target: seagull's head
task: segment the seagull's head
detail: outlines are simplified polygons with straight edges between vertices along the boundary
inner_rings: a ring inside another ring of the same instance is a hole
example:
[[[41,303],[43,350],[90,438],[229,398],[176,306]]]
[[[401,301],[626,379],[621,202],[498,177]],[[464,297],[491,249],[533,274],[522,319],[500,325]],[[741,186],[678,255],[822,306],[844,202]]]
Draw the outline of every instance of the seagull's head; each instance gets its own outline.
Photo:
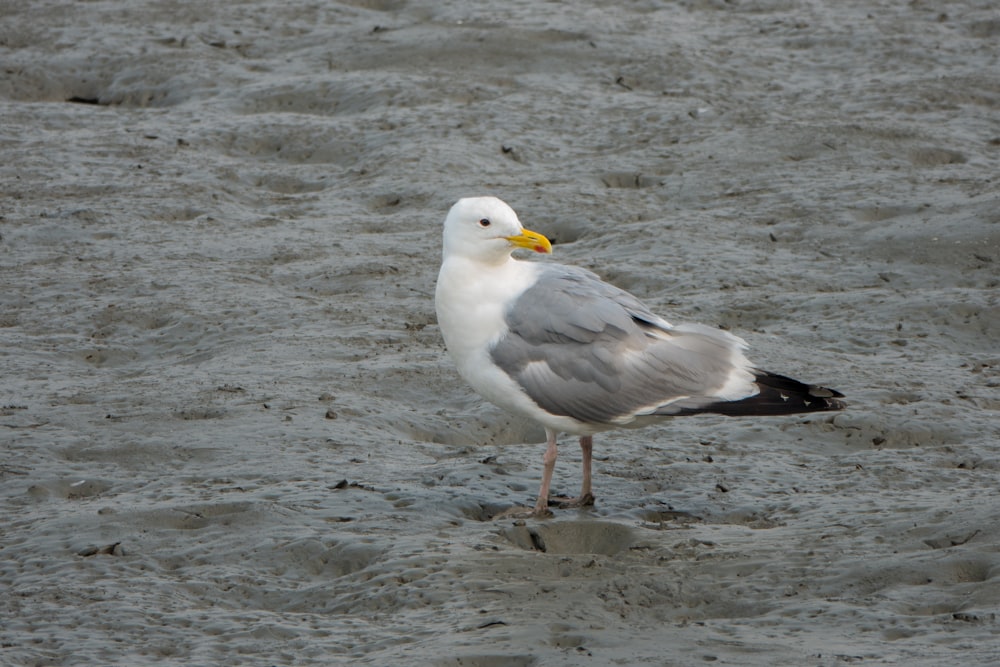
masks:
[[[524,229],[513,209],[500,199],[487,196],[460,199],[449,211],[444,224],[444,256],[459,255],[485,262],[495,263],[506,260],[514,249],[525,248],[543,254],[551,253],[552,249],[550,241],[544,235]]]

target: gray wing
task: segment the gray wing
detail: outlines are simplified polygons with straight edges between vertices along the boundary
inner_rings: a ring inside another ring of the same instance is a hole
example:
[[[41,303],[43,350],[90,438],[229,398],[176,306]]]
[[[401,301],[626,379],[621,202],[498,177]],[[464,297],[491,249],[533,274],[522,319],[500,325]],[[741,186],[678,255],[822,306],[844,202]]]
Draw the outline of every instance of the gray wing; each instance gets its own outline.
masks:
[[[596,275],[575,267],[548,265],[537,282],[512,303],[505,316],[509,331],[491,350],[492,360],[518,383],[537,404],[548,412],[595,424],[622,423],[639,414],[669,414],[675,411],[664,406],[675,402],[678,412],[720,400],[712,394],[725,384],[734,369],[734,358],[742,359],[742,341],[723,332],[699,325],[670,326],[632,295],[600,280]]]

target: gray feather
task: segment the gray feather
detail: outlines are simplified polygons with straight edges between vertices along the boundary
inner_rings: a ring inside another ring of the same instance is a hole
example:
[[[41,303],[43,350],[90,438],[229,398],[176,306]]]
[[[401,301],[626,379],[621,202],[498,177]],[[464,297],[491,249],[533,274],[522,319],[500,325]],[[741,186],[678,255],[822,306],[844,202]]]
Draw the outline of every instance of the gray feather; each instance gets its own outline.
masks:
[[[509,306],[505,319],[509,330],[491,349],[492,360],[521,386],[530,398],[547,412],[601,425],[686,396],[685,408],[718,400],[709,393],[721,385],[729,373],[733,339],[718,331],[699,325],[669,326],[632,295],[606,283],[588,271],[569,266],[549,265],[542,272],[537,282]]]

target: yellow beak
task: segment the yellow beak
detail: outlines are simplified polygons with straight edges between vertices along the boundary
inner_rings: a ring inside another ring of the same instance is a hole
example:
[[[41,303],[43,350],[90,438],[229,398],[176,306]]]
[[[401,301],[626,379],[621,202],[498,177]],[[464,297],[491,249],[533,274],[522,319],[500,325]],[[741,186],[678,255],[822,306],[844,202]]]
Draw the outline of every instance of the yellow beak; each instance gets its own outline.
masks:
[[[552,247],[550,242],[544,235],[528,230],[522,230],[521,234],[515,236],[505,237],[508,241],[517,247],[530,249],[537,253],[548,254],[552,252]]]

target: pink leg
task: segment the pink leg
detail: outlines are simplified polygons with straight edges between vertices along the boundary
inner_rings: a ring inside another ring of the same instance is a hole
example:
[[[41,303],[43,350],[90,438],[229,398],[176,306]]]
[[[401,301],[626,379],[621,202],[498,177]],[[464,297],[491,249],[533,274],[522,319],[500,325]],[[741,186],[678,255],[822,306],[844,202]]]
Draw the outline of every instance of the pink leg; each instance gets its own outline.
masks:
[[[587,436],[581,436],[579,441],[582,453],[583,478],[580,497],[580,500],[589,499],[591,505],[594,499],[591,491],[592,469],[592,458],[593,436]]]
[[[593,436],[581,436],[579,440],[582,454],[582,465],[583,471],[581,492],[578,498],[559,503],[559,507],[564,508],[569,508],[589,506],[593,505],[595,500],[591,490],[592,472],[592,458]]]
[[[546,427],[547,443],[547,449],[543,458],[544,467],[542,480],[537,501],[532,514],[539,517],[549,515],[548,504],[548,499],[552,477],[557,456],[557,433],[547,428]]]

